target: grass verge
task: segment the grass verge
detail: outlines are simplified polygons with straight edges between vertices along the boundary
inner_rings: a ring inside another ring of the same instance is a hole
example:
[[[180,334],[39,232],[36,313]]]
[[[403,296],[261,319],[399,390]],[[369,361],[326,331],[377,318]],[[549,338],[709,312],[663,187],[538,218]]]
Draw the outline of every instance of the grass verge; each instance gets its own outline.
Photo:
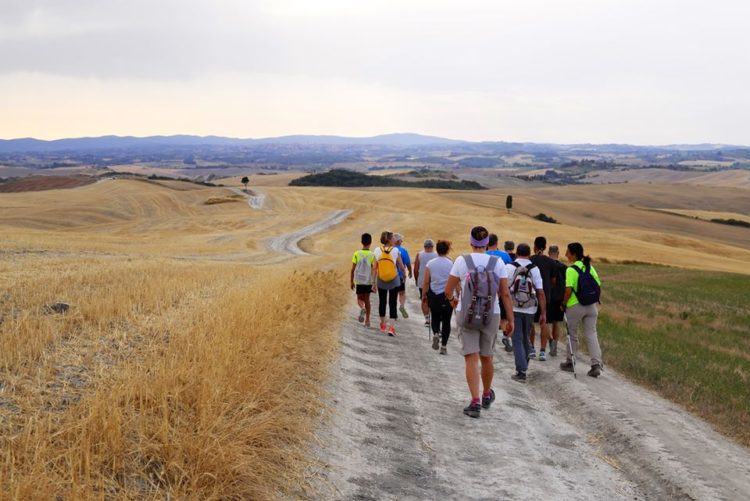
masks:
[[[750,312],[748,305],[750,293],[747,276],[645,265],[602,265],[600,271],[605,283],[599,330],[607,362],[633,380],[655,390],[661,395],[682,405],[711,423],[720,431],[746,445],[750,445]]]
[[[283,268],[263,268],[260,281],[257,268],[236,276],[236,282],[255,280],[252,287],[232,287],[216,299],[180,316],[177,324],[164,323],[151,334],[137,354],[94,379],[91,389],[75,402],[51,413],[48,408],[27,414],[23,425],[5,430],[0,437],[0,491],[18,499],[87,499],[108,498],[145,499],[272,499],[292,495],[301,483],[313,426],[320,415],[321,386],[338,345],[335,327],[348,291],[329,286],[342,278],[332,272],[300,273]]]

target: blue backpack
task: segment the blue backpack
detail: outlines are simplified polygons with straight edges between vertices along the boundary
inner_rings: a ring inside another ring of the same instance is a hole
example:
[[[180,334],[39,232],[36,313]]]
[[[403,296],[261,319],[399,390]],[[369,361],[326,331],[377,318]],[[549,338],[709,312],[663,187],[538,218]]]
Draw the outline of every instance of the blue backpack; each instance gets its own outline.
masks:
[[[576,296],[580,304],[585,306],[594,304],[600,302],[601,287],[591,273],[591,265],[587,264],[583,270],[573,264],[572,268],[578,272],[578,278],[577,287],[575,291]]]

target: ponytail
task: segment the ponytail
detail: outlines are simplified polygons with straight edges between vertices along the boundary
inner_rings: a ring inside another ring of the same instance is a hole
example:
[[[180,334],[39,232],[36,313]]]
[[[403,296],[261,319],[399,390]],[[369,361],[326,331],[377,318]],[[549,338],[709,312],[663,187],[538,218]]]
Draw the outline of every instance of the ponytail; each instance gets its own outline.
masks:
[[[584,254],[584,250],[582,245],[578,242],[568,243],[567,249],[571,255],[575,256],[576,260],[579,260],[583,262],[584,266],[589,266],[591,262],[590,256]]]

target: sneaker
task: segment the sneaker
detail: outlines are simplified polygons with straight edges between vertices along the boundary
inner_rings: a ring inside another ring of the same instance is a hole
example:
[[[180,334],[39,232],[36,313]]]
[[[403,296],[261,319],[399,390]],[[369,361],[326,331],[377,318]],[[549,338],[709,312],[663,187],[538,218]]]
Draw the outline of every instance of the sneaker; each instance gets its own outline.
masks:
[[[594,364],[588,372],[588,376],[594,377],[594,378],[598,377],[601,373],[601,366],[598,364]]]
[[[550,348],[549,355],[553,357],[557,357],[557,346],[558,342],[555,340],[551,340],[550,343]]]
[[[484,409],[489,409],[491,405],[495,400],[495,392],[491,388],[490,392],[490,396],[488,397],[482,396],[482,400],[481,407]]]
[[[439,354],[442,355],[447,355],[447,347],[445,346],[441,346],[440,349]]]
[[[430,327],[431,326],[431,322],[429,318],[425,318],[424,326],[426,327]]]
[[[546,358],[545,351],[540,351],[538,358],[539,361],[546,361]]]
[[[364,324],[365,328],[371,328],[371,324],[369,320],[366,320]]]
[[[464,408],[463,413],[467,416],[474,418],[479,418],[481,411],[481,404],[477,403],[473,403]]]
[[[365,309],[361,309],[360,312],[358,319],[359,323],[363,323],[365,319],[366,311]]]
[[[506,352],[512,352],[513,350],[511,339],[511,338],[504,336],[502,338],[502,343]]]
[[[432,349],[437,350],[438,350],[440,341],[440,336],[436,334],[433,334],[432,345]]]
[[[410,318],[405,308],[405,306],[401,306],[399,309],[404,319]]]
[[[395,327],[393,326],[392,326],[388,328],[388,336],[393,337],[397,336],[396,335]]]
[[[384,333],[386,332],[386,324],[385,322],[381,322],[379,328],[380,331]]]
[[[521,383],[525,383],[527,379],[526,373],[518,372],[511,376],[513,380]]]
[[[529,351],[528,354],[528,358],[531,359],[535,359],[536,357],[536,352],[534,347],[532,346]]]
[[[566,361],[560,364],[560,368],[564,371],[570,372],[574,372],[574,366],[572,361]]]

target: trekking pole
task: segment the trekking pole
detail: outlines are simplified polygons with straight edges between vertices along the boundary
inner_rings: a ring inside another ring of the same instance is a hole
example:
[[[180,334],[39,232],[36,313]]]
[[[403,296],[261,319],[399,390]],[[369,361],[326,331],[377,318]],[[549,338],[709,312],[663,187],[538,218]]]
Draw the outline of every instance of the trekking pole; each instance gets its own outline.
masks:
[[[571,354],[571,359],[573,367],[574,378],[577,379],[576,366],[576,356],[574,351],[573,351],[571,338],[570,335],[570,331],[566,313],[564,315],[564,319],[566,327],[566,334],[568,345],[569,350]]]

